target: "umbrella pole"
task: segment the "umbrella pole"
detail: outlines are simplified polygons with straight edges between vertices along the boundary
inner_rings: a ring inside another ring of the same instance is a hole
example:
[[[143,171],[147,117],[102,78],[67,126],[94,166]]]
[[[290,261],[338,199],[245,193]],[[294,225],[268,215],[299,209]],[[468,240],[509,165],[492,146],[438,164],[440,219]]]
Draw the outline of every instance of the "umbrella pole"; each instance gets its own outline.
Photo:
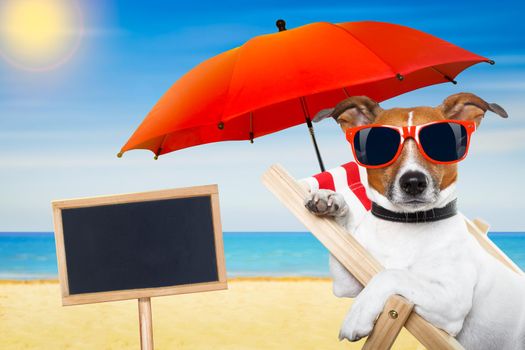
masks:
[[[307,116],[306,121],[309,131],[311,138],[316,154],[319,164],[321,171],[324,172],[325,170],[324,164],[322,159],[321,156],[318,145],[316,140],[313,126],[311,120]]]
[[[306,103],[304,96],[299,98],[301,105],[305,118],[309,131],[311,138],[316,154],[319,164],[321,172],[324,172],[325,170],[324,164],[319,150],[315,136],[314,130],[312,122],[310,118],[309,112]]]
[[[322,173],[325,169],[317,143],[312,123],[309,116],[308,111],[304,97],[301,97],[300,100],[305,116],[306,121],[311,137],[319,164]],[[286,22],[282,19],[277,19],[276,24],[277,28],[278,26],[279,32],[286,31]],[[251,114],[250,117],[251,118]]]

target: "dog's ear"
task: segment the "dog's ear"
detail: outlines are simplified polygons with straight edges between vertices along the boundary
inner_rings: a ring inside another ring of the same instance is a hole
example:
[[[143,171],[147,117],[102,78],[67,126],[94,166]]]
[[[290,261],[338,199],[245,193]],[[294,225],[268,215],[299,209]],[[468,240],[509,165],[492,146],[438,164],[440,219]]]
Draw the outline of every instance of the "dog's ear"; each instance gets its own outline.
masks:
[[[365,96],[354,96],[346,99],[337,104],[335,108],[322,110],[312,119],[317,122],[328,117],[333,117],[344,131],[350,127],[363,125],[372,123],[378,115],[383,110],[377,102]]]
[[[485,116],[486,111],[490,111],[498,115],[503,118],[508,118],[508,114],[502,107],[495,103],[489,103],[477,96],[471,93],[463,93],[465,92],[452,95],[446,98],[437,108],[441,110],[446,119],[471,120],[476,121],[476,126],[479,126],[481,119]]]
[[[318,122],[327,118],[331,117],[333,112],[336,109],[334,108],[327,108],[329,109],[324,109],[319,111],[314,117],[312,121],[314,122]]]

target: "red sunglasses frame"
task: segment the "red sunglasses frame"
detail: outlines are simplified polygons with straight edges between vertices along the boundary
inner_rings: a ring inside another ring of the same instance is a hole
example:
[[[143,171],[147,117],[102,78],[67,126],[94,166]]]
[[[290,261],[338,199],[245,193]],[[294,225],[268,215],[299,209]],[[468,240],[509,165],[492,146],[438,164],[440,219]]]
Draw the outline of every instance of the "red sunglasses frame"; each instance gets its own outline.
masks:
[[[379,168],[386,167],[395,162],[400,155],[406,140],[410,138],[414,140],[416,143],[420,152],[428,161],[439,164],[449,164],[456,163],[464,159],[468,152],[470,143],[471,135],[476,129],[476,122],[469,120],[440,120],[419,125],[409,126],[396,126],[380,124],[371,124],[348,128],[346,131],[346,138],[351,145],[355,161],[360,165],[367,168]],[[435,160],[428,156],[421,145],[419,138],[419,133],[424,127],[441,123],[453,123],[463,125],[467,133],[467,141],[465,153],[460,159],[446,162]],[[397,151],[392,160],[386,163],[378,165],[367,165],[360,162],[357,157],[354,142],[354,137],[357,132],[363,129],[371,128],[374,127],[378,127],[394,129],[400,134],[400,140]]]

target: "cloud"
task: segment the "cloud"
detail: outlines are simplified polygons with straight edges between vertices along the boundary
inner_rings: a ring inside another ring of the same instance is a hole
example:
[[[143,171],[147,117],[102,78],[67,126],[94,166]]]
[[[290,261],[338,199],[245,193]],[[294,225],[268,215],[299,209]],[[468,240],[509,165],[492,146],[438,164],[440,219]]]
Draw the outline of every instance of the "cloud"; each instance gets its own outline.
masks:
[[[173,188],[213,183],[219,184],[224,230],[304,230],[303,226],[266,189],[260,182],[261,175],[272,163],[281,163],[298,179],[318,172],[318,165],[305,126],[301,126],[255,140],[255,145],[246,141],[216,143],[183,150],[162,156],[158,161],[153,161],[151,152],[135,151],[127,152],[121,160],[115,157],[119,142],[102,134],[91,137],[89,132],[63,135],[54,132],[26,135],[34,141],[27,145],[27,139],[19,140],[20,146],[9,151],[2,148],[0,155],[0,180],[3,184],[1,196],[10,200],[0,202],[0,230],[51,230],[49,203],[53,199],[89,196],[103,194],[135,192],[166,188]],[[523,168],[506,157],[525,152],[519,135],[525,135],[525,128],[510,130],[485,128],[475,133],[470,155],[460,166],[460,186],[461,210],[471,216],[480,216],[490,221],[496,230],[523,229],[520,221],[505,213],[506,209],[513,213],[524,209],[509,199],[510,194],[520,197],[525,194],[518,184]],[[316,124],[319,144],[326,166],[330,168],[350,160],[350,150],[341,133],[333,123]],[[494,179],[504,179],[506,168],[516,174],[515,179],[494,187]],[[6,143],[16,142],[16,132],[11,137]],[[50,142],[48,138],[58,137],[57,142]]]
[[[125,141],[112,130],[100,131],[76,131],[62,132],[58,131],[0,132],[0,144],[18,142],[20,146],[15,153],[0,150],[0,167],[9,169],[42,167],[47,168],[67,168],[71,167],[90,168],[138,168],[143,167],[152,169],[152,167],[193,169],[197,167],[217,167],[223,170],[238,169],[244,164],[248,165],[262,161],[270,163],[274,160],[290,164],[315,162],[315,156],[306,127],[301,125],[292,129],[258,139],[252,144],[247,141],[228,141],[203,145],[182,150],[161,156],[157,162],[152,161],[153,153],[143,150],[134,150],[125,153],[122,159],[117,159],[116,155],[121,145],[118,139]],[[344,148],[350,154],[343,137],[332,138],[333,130],[326,132],[318,131],[318,140],[328,159],[332,158],[327,150]],[[333,129],[336,125],[332,125],[321,129]],[[297,154],[305,157],[298,159]]]
[[[519,129],[485,130],[474,133],[471,141],[470,152],[474,155],[508,155],[514,153],[525,153],[525,128],[517,128]]]

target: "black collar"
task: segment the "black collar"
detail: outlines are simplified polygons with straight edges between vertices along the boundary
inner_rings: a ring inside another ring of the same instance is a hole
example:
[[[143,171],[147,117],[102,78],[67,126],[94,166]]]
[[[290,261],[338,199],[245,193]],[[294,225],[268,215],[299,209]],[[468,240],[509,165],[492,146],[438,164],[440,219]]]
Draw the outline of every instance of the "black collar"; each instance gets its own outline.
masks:
[[[416,223],[431,222],[449,218],[457,214],[457,208],[456,204],[457,200],[456,198],[445,206],[440,208],[431,209],[426,211],[413,212],[409,213],[391,211],[381,206],[374,202],[373,201],[371,211],[373,215],[379,218],[390,221],[408,223]]]

